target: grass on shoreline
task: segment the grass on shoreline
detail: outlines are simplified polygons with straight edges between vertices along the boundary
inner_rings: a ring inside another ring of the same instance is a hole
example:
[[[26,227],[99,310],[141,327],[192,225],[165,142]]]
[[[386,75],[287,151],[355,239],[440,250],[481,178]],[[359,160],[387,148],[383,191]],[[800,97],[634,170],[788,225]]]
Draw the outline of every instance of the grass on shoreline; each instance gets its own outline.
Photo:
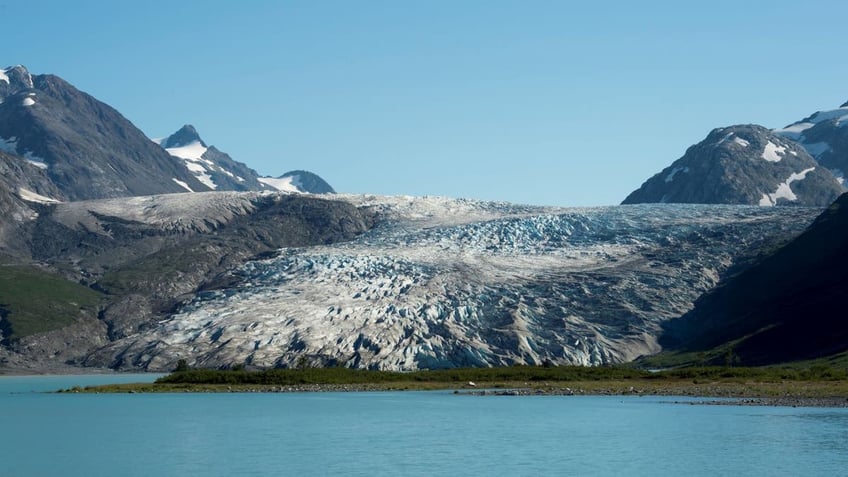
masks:
[[[408,372],[373,371],[341,368],[276,369],[260,371],[230,370],[191,370],[176,372],[149,383],[110,385],[68,389],[63,392],[149,393],[154,392],[240,392],[437,390],[471,388],[470,381],[479,389],[526,389],[546,393],[560,393],[564,390],[578,394],[629,394],[722,397],[788,397],[799,398],[848,397],[848,372],[844,369],[817,365],[807,368],[753,368],[719,367],[686,368],[652,372],[624,367],[548,367],[518,366],[494,368],[469,368]]]

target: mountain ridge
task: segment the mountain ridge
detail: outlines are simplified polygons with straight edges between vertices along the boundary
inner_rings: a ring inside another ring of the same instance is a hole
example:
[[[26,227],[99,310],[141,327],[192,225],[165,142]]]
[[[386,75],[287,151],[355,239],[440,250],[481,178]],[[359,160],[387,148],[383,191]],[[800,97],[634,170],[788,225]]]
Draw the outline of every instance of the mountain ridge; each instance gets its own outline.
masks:
[[[178,192],[183,189],[170,179],[175,178],[199,190],[206,190],[205,186],[179,167],[178,163],[149,141],[143,133],[112,107],[81,91],[55,75],[31,75],[23,66],[3,70],[11,81],[10,71],[24,79],[0,83],[7,86],[0,94],[4,95],[0,108],[0,137],[6,145],[7,152],[41,163],[48,176],[68,200],[74,200]]]
[[[683,156],[649,179],[639,188],[627,196],[621,204],[652,203],[717,203],[773,206],[778,205],[827,206],[844,191],[834,175],[815,161],[803,147],[759,125],[738,125],[712,130],[704,140],[688,148]]]
[[[111,106],[80,90],[58,76],[49,74],[33,75],[22,65],[0,69],[0,151],[40,167],[59,190],[62,200],[85,200],[103,198],[141,196],[155,194],[217,190],[251,191],[276,189],[258,180],[259,176],[254,170],[213,146],[207,146],[193,126],[187,124],[159,143],[155,143]],[[320,193],[317,188],[297,191]]]

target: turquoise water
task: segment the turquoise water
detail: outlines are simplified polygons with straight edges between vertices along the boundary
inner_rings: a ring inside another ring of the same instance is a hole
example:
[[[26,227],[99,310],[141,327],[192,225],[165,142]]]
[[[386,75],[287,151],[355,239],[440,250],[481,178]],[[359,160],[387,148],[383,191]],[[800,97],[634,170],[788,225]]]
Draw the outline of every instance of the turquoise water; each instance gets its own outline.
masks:
[[[0,476],[106,476],[354,475],[749,475],[753,476],[844,475],[848,466],[848,409],[699,406],[672,403],[676,399],[641,397],[482,397],[455,395],[449,392],[256,394],[57,395],[29,392],[96,383],[141,380],[138,376],[90,376],[82,377],[0,377]]]

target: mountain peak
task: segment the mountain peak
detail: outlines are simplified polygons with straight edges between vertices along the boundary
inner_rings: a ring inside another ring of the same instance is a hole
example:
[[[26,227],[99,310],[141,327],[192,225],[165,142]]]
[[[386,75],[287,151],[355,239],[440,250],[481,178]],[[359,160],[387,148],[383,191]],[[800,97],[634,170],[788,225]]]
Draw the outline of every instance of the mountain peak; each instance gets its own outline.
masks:
[[[840,108],[843,108],[848,107],[848,101],[847,101],[841,105]]]
[[[759,125],[746,124],[714,129],[703,141],[688,148],[683,156],[652,177],[625,199],[624,204],[667,202],[671,203],[740,204],[771,206],[778,205],[823,206],[831,203],[843,190],[837,178],[825,168],[819,167],[815,160],[799,145]]]
[[[195,128],[190,123],[183,126],[176,132],[164,140],[161,145],[165,148],[173,148],[185,146],[198,141],[204,148],[208,146],[203,142]]]
[[[0,86],[4,86],[12,91],[9,93],[14,93],[26,89],[33,89],[33,82],[32,77],[28,70],[23,65],[15,65],[0,70]]]

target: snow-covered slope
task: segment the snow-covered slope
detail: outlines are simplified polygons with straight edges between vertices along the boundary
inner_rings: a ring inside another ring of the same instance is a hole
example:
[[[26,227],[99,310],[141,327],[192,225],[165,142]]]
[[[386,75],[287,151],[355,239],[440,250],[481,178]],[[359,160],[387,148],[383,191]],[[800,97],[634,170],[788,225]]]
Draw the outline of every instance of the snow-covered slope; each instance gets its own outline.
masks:
[[[293,193],[333,193],[333,188],[317,175],[307,171],[290,171],[279,177],[260,177],[255,171],[244,164],[234,160],[227,154],[205,143],[192,125],[185,125],[176,132],[167,138],[153,139],[153,141],[163,147],[170,155],[183,161],[187,170],[203,184],[213,190],[258,191],[277,191]],[[196,192],[188,185],[176,178],[172,180],[189,192]]]
[[[790,125],[784,128],[774,130],[775,133],[798,142],[815,158],[817,162],[826,167],[844,184],[844,175],[848,172],[848,126],[848,103],[844,103],[840,108],[817,112],[808,117]]]
[[[271,177],[260,177],[259,181],[277,190],[285,192],[292,192],[322,194],[335,193],[335,191],[326,181],[316,174],[308,171],[299,170],[290,171],[277,178]]]
[[[271,187],[278,191],[285,192],[291,192],[296,193],[303,192],[300,188],[296,176],[292,176],[284,177],[286,176],[278,178],[270,177],[259,177],[258,180],[262,183]]]
[[[168,370],[182,357],[194,366],[215,367],[244,363],[261,367],[292,366],[304,359],[316,364],[391,369],[502,365],[516,363],[604,364],[627,361],[659,350],[656,340],[661,324],[688,311],[698,296],[715,285],[722,273],[740,259],[796,235],[819,213],[817,209],[731,206],[651,205],[577,209],[544,208],[454,199],[341,195],[340,199],[377,212],[382,223],[352,242],[318,247],[284,249],[275,257],[252,261],[219,280],[226,287],[207,289],[153,329],[110,345],[97,354],[117,367]]]
[[[200,137],[193,125],[185,125],[176,132],[167,138],[153,139],[153,141],[161,146],[172,156],[181,160],[190,174],[207,187],[213,190],[234,190],[239,191],[262,190],[274,190],[259,183],[257,173],[242,163],[234,160],[228,155],[212,146],[208,146]],[[183,182],[175,179],[173,180],[189,192],[196,192]]]

